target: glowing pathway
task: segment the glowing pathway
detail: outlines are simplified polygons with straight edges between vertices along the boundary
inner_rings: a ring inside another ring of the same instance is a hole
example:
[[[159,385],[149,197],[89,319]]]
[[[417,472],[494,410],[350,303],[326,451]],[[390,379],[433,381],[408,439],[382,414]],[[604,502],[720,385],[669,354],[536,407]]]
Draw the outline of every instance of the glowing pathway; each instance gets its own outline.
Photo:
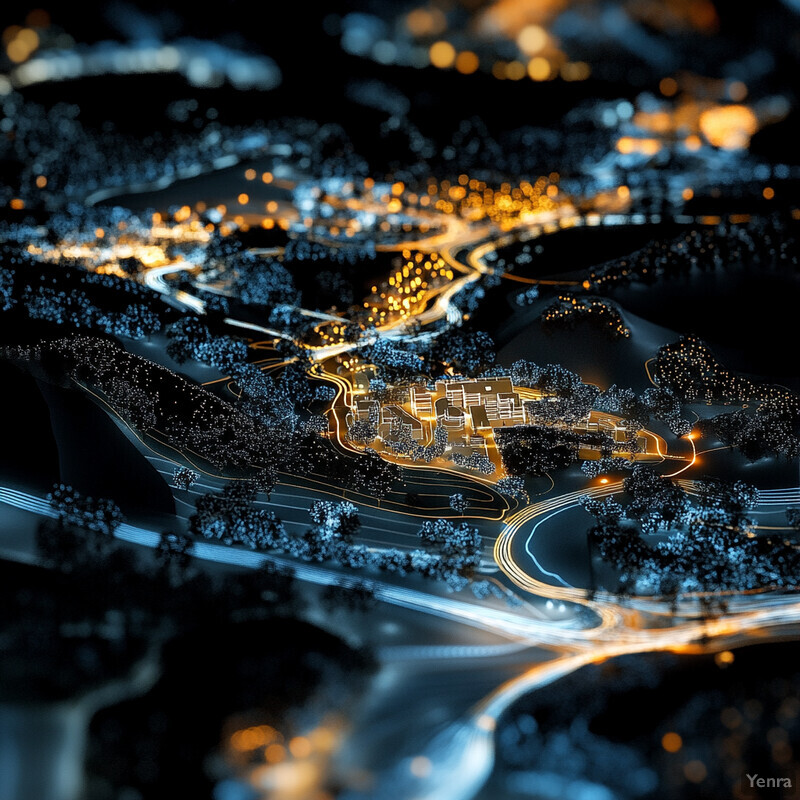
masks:
[[[354,576],[316,565],[311,565],[288,558],[201,541],[195,541],[192,556],[203,560],[257,570],[268,563],[291,571],[297,579],[320,585],[358,585],[366,579],[377,598],[396,605],[459,622],[516,639],[525,638],[530,643],[562,643],[571,624],[576,642],[580,637],[574,620],[557,623],[533,619],[529,616],[398,586],[366,576]],[[44,498],[0,486],[0,502],[40,515],[53,518],[57,515]],[[115,539],[154,549],[161,539],[158,532],[123,523],[114,532]]]

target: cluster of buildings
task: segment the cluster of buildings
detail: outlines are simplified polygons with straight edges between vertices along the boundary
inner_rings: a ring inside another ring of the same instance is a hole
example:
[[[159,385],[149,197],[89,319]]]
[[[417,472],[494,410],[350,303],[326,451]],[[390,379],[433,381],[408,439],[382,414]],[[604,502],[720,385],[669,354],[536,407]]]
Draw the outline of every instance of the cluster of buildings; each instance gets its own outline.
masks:
[[[441,425],[447,432],[447,441],[451,447],[467,456],[472,454],[487,455],[487,442],[495,428],[524,424],[526,420],[523,402],[508,376],[484,379],[438,381],[433,386],[423,385],[411,387],[406,402],[381,402],[368,394],[357,399],[353,411],[353,419],[371,421],[375,426],[378,437],[386,441],[408,436],[417,443],[425,443],[433,440],[434,430]]]
[[[412,441],[422,446],[434,442],[434,434],[438,427],[446,431],[449,451],[467,456],[489,456],[494,443],[494,433],[497,429],[530,423],[524,402],[534,399],[530,389],[517,390],[510,377],[501,377],[438,381],[432,385],[419,385],[410,388],[402,400],[386,400],[369,393],[355,397],[355,403],[348,417],[348,426],[357,421],[367,421],[374,427],[376,437],[385,442]],[[571,428],[578,433],[606,433],[617,443],[623,443],[628,435],[621,419],[592,411],[586,419]],[[600,448],[586,447],[587,451]],[[584,457],[593,457],[587,452]]]

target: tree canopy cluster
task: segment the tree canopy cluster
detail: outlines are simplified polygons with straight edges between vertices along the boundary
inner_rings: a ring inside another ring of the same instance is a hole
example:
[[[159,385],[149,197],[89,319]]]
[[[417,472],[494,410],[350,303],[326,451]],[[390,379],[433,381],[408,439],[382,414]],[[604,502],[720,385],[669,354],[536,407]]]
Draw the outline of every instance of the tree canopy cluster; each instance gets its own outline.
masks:
[[[612,497],[603,501],[587,496],[581,504],[596,520],[588,535],[601,556],[619,570],[621,591],[671,596],[691,592],[741,591],[770,587],[795,587],[800,569],[800,553],[782,539],[758,533],[752,511],[758,503],[758,490],[742,481],[728,482],[716,479],[695,482],[691,494],[672,479],[659,476],[650,468],[639,465],[625,481],[625,494],[620,502]],[[667,534],[654,540],[651,534]]]
[[[229,483],[220,493],[208,493],[197,499],[195,512],[190,519],[190,530],[194,535],[219,540],[226,544],[238,544],[254,549],[288,554],[306,561],[331,561],[348,568],[372,568],[391,573],[406,574],[413,573],[442,580],[455,589],[462,589],[480,561],[481,539],[476,529],[463,522],[457,525],[447,520],[427,520],[422,523],[418,535],[421,540],[432,547],[435,552],[421,549],[403,550],[397,548],[377,549],[353,542],[361,526],[358,509],[353,503],[315,500],[309,510],[311,525],[301,534],[289,534],[285,525],[272,511],[257,504],[257,488],[248,481]]]

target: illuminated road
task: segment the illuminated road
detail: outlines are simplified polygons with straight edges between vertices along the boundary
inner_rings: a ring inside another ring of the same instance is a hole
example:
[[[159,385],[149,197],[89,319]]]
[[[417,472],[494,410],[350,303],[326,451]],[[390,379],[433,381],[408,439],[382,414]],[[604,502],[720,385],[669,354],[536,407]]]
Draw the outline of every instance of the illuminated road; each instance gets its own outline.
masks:
[[[204,541],[196,541],[192,554],[199,559],[251,569],[260,569],[266,562],[291,570],[297,579],[321,585],[355,585],[366,579],[377,597],[389,603],[458,622],[517,639],[526,638],[530,643],[548,641],[561,642],[565,635],[564,628],[571,625],[577,630],[575,619],[560,623],[532,619],[530,609],[523,613],[517,613],[422,591],[407,589],[367,575],[359,575],[304,563],[291,558],[236,548]],[[9,488],[0,487],[0,502],[43,516],[54,518],[56,514],[44,498]],[[150,548],[156,547],[161,535],[155,531],[124,523],[115,530],[114,536],[122,541]]]

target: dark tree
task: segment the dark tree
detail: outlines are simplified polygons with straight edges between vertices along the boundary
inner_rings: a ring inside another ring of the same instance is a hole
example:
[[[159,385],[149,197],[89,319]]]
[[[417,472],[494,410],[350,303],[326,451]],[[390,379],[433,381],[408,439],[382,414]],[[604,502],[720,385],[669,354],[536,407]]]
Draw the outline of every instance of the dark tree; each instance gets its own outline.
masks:
[[[173,474],[173,485],[177,488],[187,490],[196,483],[199,478],[198,473],[191,469],[184,467],[176,467]]]
[[[512,476],[537,475],[567,467],[578,458],[578,437],[573,433],[559,429],[527,425],[497,430],[496,437],[505,469]]]
[[[449,497],[449,505],[453,510],[462,515],[464,514],[467,508],[467,502],[463,493],[455,493]]]
[[[161,563],[166,579],[170,586],[179,586],[185,581],[189,567],[191,563],[194,544],[193,540],[186,534],[167,531],[162,533],[156,551],[156,556]]]
[[[368,450],[354,458],[347,460],[348,471],[345,477],[345,484],[348,488],[374,497],[380,501],[389,493],[393,485],[400,477],[400,470],[398,466],[384,459],[374,451]]]
[[[83,528],[110,536],[123,521],[123,516],[118,506],[111,500],[102,498],[96,499],[82,495],[70,486],[62,484],[56,484],[46,498],[50,505],[57,513],[60,520],[66,525],[71,525]]]
[[[462,328],[451,328],[434,340],[431,350],[431,358],[452,369],[455,373],[475,376],[492,367],[496,360],[495,344],[489,335],[482,331],[472,331]]]

